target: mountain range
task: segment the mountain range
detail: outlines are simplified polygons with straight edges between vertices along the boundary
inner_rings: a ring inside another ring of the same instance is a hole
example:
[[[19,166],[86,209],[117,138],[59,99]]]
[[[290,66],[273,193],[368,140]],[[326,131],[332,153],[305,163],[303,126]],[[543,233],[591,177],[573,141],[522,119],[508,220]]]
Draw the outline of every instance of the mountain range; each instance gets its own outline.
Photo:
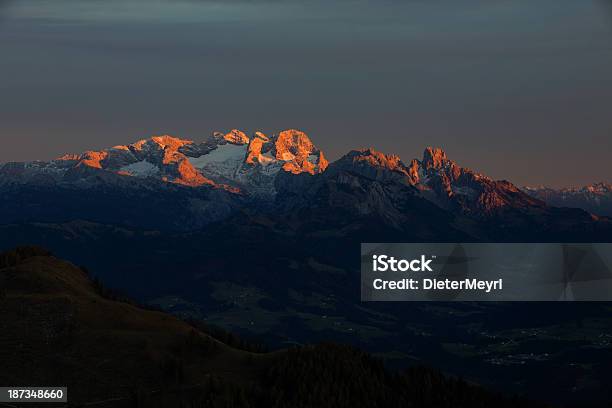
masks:
[[[577,240],[585,230],[589,237],[610,233],[610,220],[576,209],[551,207],[538,197],[547,197],[529,190],[524,191],[507,181],[497,181],[453,162],[440,148],[426,148],[421,158],[403,162],[398,155],[388,155],[371,148],[351,151],[331,164],[305,133],[297,130],[286,130],[269,137],[258,131],[250,137],[238,129],[226,133],[216,132],[200,143],[168,136],[160,136],[99,151],[89,151],[79,155],[69,154],[49,162],[6,163],[0,167],[0,186],[4,199],[0,200],[0,223],[43,221],[66,221],[67,217],[134,227],[191,230],[247,212],[275,218],[300,229],[320,228],[325,224],[336,227],[340,218],[356,227],[368,220],[380,224],[381,228],[404,232],[409,230],[424,238],[435,239],[438,226],[445,239],[453,235],[475,240],[489,238],[493,233],[498,239],[515,238],[528,231],[530,236],[570,236]],[[134,208],[136,201],[149,203]]]

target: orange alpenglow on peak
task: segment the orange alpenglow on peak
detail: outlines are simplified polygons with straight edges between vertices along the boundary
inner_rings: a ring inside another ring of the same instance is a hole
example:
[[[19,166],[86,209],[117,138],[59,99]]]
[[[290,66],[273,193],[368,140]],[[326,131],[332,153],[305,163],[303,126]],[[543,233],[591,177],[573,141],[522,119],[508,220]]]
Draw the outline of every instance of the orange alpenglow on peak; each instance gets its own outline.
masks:
[[[108,157],[108,153],[104,151],[86,151],[82,156],[79,165],[82,165],[98,169],[102,169],[102,161]]]
[[[382,167],[390,169],[395,169],[403,165],[399,156],[394,154],[390,154],[388,155],[377,150],[372,147],[358,150],[359,154],[353,157],[353,162],[366,162],[373,166]]]
[[[265,167],[275,163],[281,167],[284,171],[296,174],[304,173],[315,174],[324,172],[328,165],[328,161],[320,150],[316,148],[310,139],[305,133],[295,129],[289,129],[272,136],[268,137],[263,133],[259,131],[255,132],[248,145],[246,156],[244,160],[247,165],[254,166],[260,164]]]
[[[276,138],[274,146],[274,154],[276,159],[287,162],[283,165],[283,170],[296,174],[304,172],[312,174],[320,173],[324,172],[329,163],[322,152],[316,148],[308,136],[303,132],[293,129],[280,132]],[[313,156],[316,161],[312,161]]]
[[[176,183],[184,185],[189,186],[195,187],[205,185],[216,185],[213,181],[205,177],[193,167],[189,161],[185,159],[180,159],[177,164],[176,170],[178,174],[178,176],[175,180]]]
[[[138,140],[138,141],[129,145],[122,145],[116,146],[112,149],[121,150],[130,150],[130,147],[140,152],[146,146],[154,144],[158,146],[162,149],[166,149],[177,150],[181,147],[194,143],[190,140],[181,139],[173,136],[167,135],[161,135],[159,136],[154,136],[150,138]]]
[[[264,141],[265,142],[269,142],[270,140],[265,134],[260,131],[256,131],[253,135],[253,138],[258,138]]]
[[[262,157],[262,152],[264,144],[270,142],[270,138],[260,131],[256,131],[253,135],[247,149],[247,154],[245,159],[245,163],[250,165],[254,165],[258,163],[269,162],[272,158],[266,158],[268,159]]]
[[[59,157],[54,160],[61,161],[76,161],[80,160],[81,156],[82,155],[74,154],[65,154],[60,157]]]
[[[292,129],[290,130],[286,130],[279,133],[275,143],[276,153],[276,158],[279,160],[291,160],[295,157],[309,155],[314,149],[314,145],[306,134],[297,130]]]
[[[434,168],[435,169],[440,168],[449,162],[446,154],[441,148],[437,148],[427,147],[424,152],[423,157],[423,164],[426,169]]]
[[[342,166],[347,166],[355,168],[364,168],[375,169],[381,171],[388,171],[402,173],[408,175],[408,172],[406,167],[399,156],[394,154],[385,154],[371,147],[352,151],[339,160]]]
[[[418,182],[418,168],[416,171],[417,177],[414,177],[408,168],[403,163],[398,155],[383,153],[372,148],[366,148],[358,150],[352,150],[333,164],[334,171],[347,171],[365,176],[368,178],[378,180],[402,180],[403,183],[414,184]]]
[[[247,155],[245,159],[245,163],[250,165],[254,165],[263,161],[262,156],[262,150],[263,146],[267,141],[259,137],[254,137],[251,141],[248,147],[247,151]]]
[[[245,145],[249,143],[250,139],[244,132],[238,129],[233,129],[226,133],[217,131],[212,132],[212,140],[218,143],[222,144],[227,143],[240,146]]]
[[[161,136],[155,136],[150,139],[158,144],[161,148],[167,149],[169,148],[173,150],[177,150],[182,147],[188,144],[192,144],[194,142],[190,140],[186,140],[167,135]]]
[[[223,136],[224,140],[225,140],[230,143],[237,145],[243,145],[248,144],[250,140],[248,136],[243,132],[237,129],[233,129],[228,133]]]
[[[112,147],[113,150],[118,150],[129,151],[129,147],[125,145],[117,145]]]

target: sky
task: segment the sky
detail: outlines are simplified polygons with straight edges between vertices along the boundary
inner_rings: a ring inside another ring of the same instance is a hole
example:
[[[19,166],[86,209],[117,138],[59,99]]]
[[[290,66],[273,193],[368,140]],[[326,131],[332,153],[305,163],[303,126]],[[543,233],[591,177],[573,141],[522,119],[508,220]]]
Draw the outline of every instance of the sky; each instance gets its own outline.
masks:
[[[168,134],[199,141],[215,130],[241,129],[249,133],[260,130],[270,134],[286,128],[300,128],[333,160],[352,149],[371,146],[386,153],[398,154],[406,161],[421,157],[425,146],[441,146],[452,160],[498,179],[507,179],[519,185],[565,186],[612,180],[612,7],[609,0],[249,0],[0,0],[0,162],[50,159],[61,155],[125,144],[157,134]]]

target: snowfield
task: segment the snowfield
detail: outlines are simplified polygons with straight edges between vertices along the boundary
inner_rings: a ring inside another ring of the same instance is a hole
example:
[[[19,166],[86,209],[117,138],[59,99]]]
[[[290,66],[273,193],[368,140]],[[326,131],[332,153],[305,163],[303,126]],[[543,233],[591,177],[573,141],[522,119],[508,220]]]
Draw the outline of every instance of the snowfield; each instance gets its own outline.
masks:
[[[145,160],[137,162],[120,168],[120,171],[128,173],[136,177],[148,177],[156,175],[160,172],[159,168],[153,164]]]

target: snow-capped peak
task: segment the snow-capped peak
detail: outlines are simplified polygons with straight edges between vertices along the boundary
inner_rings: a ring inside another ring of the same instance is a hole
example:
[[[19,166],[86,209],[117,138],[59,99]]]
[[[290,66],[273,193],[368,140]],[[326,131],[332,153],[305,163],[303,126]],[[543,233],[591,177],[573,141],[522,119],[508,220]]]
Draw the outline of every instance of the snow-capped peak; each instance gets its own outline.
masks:
[[[164,135],[139,140],[131,144],[121,145],[98,151],[88,151],[78,155],[68,154],[49,162],[16,163],[9,166],[1,166],[0,173],[6,178],[0,182],[26,183],[35,179],[50,183],[64,183],[86,185],[102,181],[106,183],[128,181],[127,177],[133,177],[144,181],[166,182],[195,187],[204,185],[260,195],[275,195],[274,180],[279,172],[316,174],[324,171],[328,163],[321,151],[317,149],[306,134],[297,130],[287,130],[270,137],[258,130],[250,137],[240,130],[234,129],[228,132],[214,132],[211,136],[200,142]]]

